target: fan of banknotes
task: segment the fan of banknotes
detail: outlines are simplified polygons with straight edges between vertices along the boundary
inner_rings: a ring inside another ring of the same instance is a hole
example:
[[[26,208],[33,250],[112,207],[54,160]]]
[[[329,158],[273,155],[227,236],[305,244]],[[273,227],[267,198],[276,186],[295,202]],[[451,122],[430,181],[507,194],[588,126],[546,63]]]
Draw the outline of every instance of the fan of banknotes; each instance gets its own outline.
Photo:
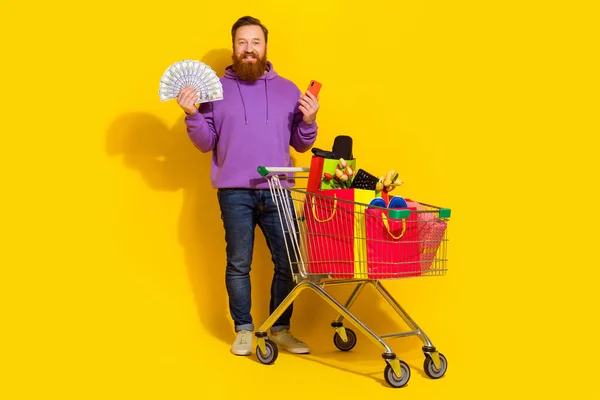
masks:
[[[218,77],[211,67],[199,61],[193,60],[182,60],[171,65],[166,69],[160,81],[159,93],[161,101],[167,101],[176,98],[181,90],[187,87],[195,88],[198,92],[198,103],[204,103],[223,99],[223,92],[222,85]]]

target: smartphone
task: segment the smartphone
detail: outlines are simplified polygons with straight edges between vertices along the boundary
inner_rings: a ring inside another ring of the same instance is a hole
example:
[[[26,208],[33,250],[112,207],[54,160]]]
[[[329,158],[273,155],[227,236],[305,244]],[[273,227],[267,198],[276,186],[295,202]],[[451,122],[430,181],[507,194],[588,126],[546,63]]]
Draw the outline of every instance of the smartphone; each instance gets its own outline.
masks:
[[[312,79],[308,87],[307,92],[311,92],[315,97],[318,97],[320,89],[321,89],[322,85],[322,84]]]

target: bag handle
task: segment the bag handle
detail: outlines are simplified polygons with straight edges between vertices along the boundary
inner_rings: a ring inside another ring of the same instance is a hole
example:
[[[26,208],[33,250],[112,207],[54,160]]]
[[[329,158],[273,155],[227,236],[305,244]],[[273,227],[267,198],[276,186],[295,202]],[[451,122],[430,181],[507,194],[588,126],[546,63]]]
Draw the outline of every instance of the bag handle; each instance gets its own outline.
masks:
[[[335,192],[333,195],[334,200],[333,211],[330,217],[324,220],[320,220],[316,215],[315,209],[314,198],[315,197],[311,197],[312,214],[316,221],[321,223],[326,222],[332,220],[336,212],[337,208],[337,200]]]
[[[402,217],[402,231],[399,236],[395,236],[390,230],[388,220],[388,218],[386,214],[382,212],[382,217],[383,223],[386,229],[391,237],[396,240],[402,238],[405,233],[406,229],[406,219]]]

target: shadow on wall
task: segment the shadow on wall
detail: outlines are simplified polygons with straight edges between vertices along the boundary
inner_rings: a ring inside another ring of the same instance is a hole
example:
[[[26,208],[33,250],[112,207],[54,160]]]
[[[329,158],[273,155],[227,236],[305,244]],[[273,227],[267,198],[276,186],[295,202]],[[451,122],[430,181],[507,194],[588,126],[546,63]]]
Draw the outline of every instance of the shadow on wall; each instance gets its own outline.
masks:
[[[181,112],[181,116],[173,127],[169,128],[155,116],[147,113],[133,113],[121,115],[113,121],[107,133],[106,142],[106,150],[109,156],[121,156],[125,165],[138,171],[151,189],[161,191],[174,191],[183,190],[183,203],[179,218],[178,241],[183,246],[190,285],[194,295],[200,321],[212,335],[227,342],[231,340],[233,330],[228,313],[224,278],[225,264],[225,243],[220,247],[215,247],[215,235],[224,236],[216,193],[210,182],[211,153],[203,153],[196,148],[188,137],[184,120],[185,113]],[[219,76],[223,76],[225,67],[230,64],[231,49],[215,49],[207,53],[201,61],[212,67]],[[257,254],[257,260],[269,259],[263,254]]]

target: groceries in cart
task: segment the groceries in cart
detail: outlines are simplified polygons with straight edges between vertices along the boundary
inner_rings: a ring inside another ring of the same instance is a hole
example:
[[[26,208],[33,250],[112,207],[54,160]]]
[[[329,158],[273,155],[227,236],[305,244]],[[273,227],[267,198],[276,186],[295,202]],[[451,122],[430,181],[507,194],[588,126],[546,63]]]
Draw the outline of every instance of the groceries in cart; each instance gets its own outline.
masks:
[[[352,167],[344,158],[340,158],[335,170],[335,173],[333,174],[326,172],[323,173],[322,181],[328,182],[332,188],[350,188],[354,178],[354,171]]]
[[[344,135],[339,135],[335,137],[331,152],[329,151],[314,147],[311,150],[314,156],[323,158],[332,159],[338,159],[343,158],[349,160],[354,159],[352,150],[353,142],[352,137]]]
[[[399,175],[394,169],[390,170],[384,175],[378,177],[368,172],[362,168],[357,168],[357,162],[353,155],[353,151],[352,147],[353,143],[352,138],[348,136],[342,135],[335,138],[331,151],[315,148],[312,149],[313,156],[311,163],[308,189],[344,189],[349,188],[356,189],[371,190],[377,193],[384,192],[390,192],[403,183],[402,180],[398,179]]]
[[[367,279],[396,278],[427,275],[435,272],[436,258],[446,231],[446,222],[433,209],[401,195],[391,195],[392,191],[403,184],[398,172],[392,169],[378,176],[359,167],[353,152],[351,138],[339,135],[334,141],[332,151],[313,149],[305,202],[299,213],[306,225],[306,247],[309,272],[328,275],[334,278],[362,278]]]

